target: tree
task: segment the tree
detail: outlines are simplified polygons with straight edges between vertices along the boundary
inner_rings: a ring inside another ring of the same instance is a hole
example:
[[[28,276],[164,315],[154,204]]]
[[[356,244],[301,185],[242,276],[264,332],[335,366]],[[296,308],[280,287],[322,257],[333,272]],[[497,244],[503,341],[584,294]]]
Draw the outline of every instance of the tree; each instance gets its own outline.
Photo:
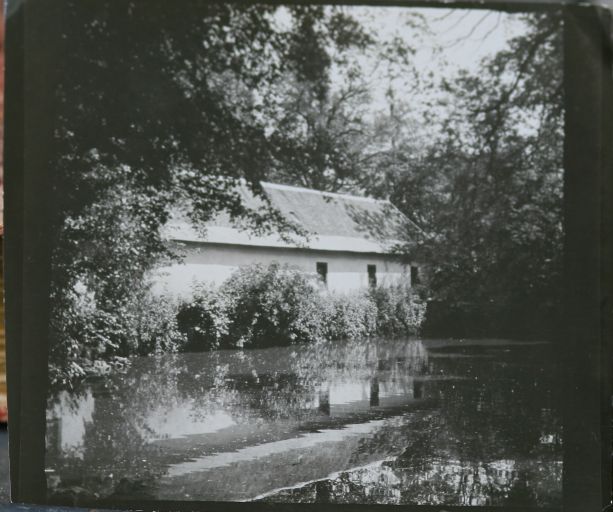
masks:
[[[53,379],[83,373],[82,363],[133,353],[133,341],[126,333],[132,332],[133,302],[147,294],[147,272],[159,259],[176,257],[161,240],[160,231],[175,204],[186,204],[190,218],[201,224],[223,209],[256,231],[297,231],[270,206],[255,212],[244,207],[236,186],[246,181],[266,204],[258,184],[271,168],[282,138],[270,136],[271,113],[277,107],[279,86],[289,72],[309,80],[324,76],[328,65],[320,38],[333,38],[340,44],[352,44],[350,34],[343,31],[340,16],[320,7],[288,9],[293,23],[288,30],[279,25],[275,17],[281,7],[272,6],[186,1],[179,6],[159,0],[144,2],[81,2],[67,0],[57,36],[61,56],[55,98],[54,154],[50,162],[54,177],[52,226],[55,238],[52,265],[51,358],[56,368]],[[307,46],[301,44],[309,34],[315,36]],[[67,360],[73,368],[66,373]]]
[[[332,10],[310,9],[310,16],[299,18],[291,53],[304,53],[304,49],[308,49],[311,61],[320,64],[317,74],[311,68],[302,69],[300,59],[286,74],[285,85],[279,92],[279,103],[272,137],[276,144],[274,155],[275,164],[271,177],[278,181],[320,190],[339,191],[361,194],[373,192],[369,185],[379,172],[374,163],[388,142],[385,137],[393,139],[415,126],[407,108],[408,102],[395,97],[398,88],[407,91],[407,82],[415,87],[419,80],[412,57],[415,51],[397,30],[380,32],[372,22],[379,12],[376,8],[352,8]],[[415,13],[408,11],[402,15],[402,31],[418,33],[426,29],[423,19]],[[377,105],[382,86],[386,87],[386,96],[390,104],[389,112],[379,112]],[[312,16],[317,11],[319,18]]]
[[[365,109],[370,100],[370,92],[356,58],[373,47],[376,41],[361,25],[342,10],[298,6],[293,9],[301,15],[295,18],[294,34],[287,52],[293,57],[285,75],[284,85],[280,88],[278,109],[273,117],[275,125],[271,138],[274,143],[274,164],[271,174],[274,180],[315,189],[334,191],[353,188],[360,171],[361,139],[365,134],[366,124],[363,118]],[[334,73],[338,75],[335,82],[343,82],[340,87],[334,89],[331,77]]]
[[[562,239],[562,158],[563,126],[561,18],[552,12],[525,15],[526,32],[510,41],[509,47],[483,62],[479,76],[463,72],[453,81],[443,80],[442,87],[447,93],[446,104],[452,107],[449,116],[440,123],[439,135],[420,157],[409,154],[395,155],[395,165],[388,164],[385,182],[391,200],[424,228],[424,234],[410,233],[402,252],[427,263],[430,270],[429,281],[433,298],[444,303],[444,309],[475,313],[472,318],[479,326],[478,333],[540,336],[549,332],[560,295]],[[451,320],[442,315],[440,322]]]

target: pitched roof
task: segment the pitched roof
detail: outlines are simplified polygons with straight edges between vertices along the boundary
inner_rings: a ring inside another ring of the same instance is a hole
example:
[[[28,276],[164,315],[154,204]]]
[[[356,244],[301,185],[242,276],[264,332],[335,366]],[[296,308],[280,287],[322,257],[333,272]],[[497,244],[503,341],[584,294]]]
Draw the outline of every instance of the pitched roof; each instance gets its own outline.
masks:
[[[262,190],[272,206],[282,214],[284,218],[308,232],[308,238],[293,236],[295,243],[282,239],[276,234],[257,236],[233,223],[228,214],[221,213],[207,224],[205,235],[196,229],[184,216],[175,215],[166,226],[165,235],[168,240],[276,247],[304,247],[321,250],[360,252],[389,253],[393,245],[397,243],[408,220],[390,201],[371,198],[319,191],[305,188],[261,182]],[[240,191],[244,205],[252,209],[260,209],[263,204],[262,199],[255,197],[245,185]]]

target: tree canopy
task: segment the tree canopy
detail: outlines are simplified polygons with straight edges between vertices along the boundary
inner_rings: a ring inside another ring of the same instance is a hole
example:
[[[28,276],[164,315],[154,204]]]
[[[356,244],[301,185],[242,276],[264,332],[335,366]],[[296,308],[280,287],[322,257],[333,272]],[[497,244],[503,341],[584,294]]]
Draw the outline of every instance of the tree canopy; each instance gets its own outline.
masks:
[[[548,13],[525,16],[526,32],[510,41],[509,47],[484,61],[479,76],[463,73],[454,80],[444,80],[441,86],[453,106],[448,117],[441,121],[439,134],[421,157],[412,159],[410,154],[402,154],[389,168],[384,183],[392,187],[391,200],[423,227],[426,236],[409,241],[404,250],[429,264],[431,292],[446,304],[468,304],[498,311],[491,320],[498,323],[499,334],[515,333],[525,335],[534,329],[533,336],[542,336],[555,315],[561,295],[563,150],[563,120],[561,16]]]
[[[558,295],[561,238],[562,124],[560,20],[554,13],[525,15],[525,32],[510,41],[508,47],[483,61],[479,74],[466,71],[437,83],[420,75],[413,57],[415,49],[401,38],[379,34],[349,7],[206,2],[186,0],[179,5],[161,0],[115,2],[65,0],[57,36],[60,57],[54,91],[54,151],[50,163],[54,178],[52,227],[54,235],[51,328],[53,361],[76,360],[80,354],[124,355],[133,352],[130,326],[137,321],[132,303],[147,292],[146,274],[160,259],[177,257],[161,239],[160,229],[177,203],[188,205],[190,218],[201,224],[222,210],[247,221],[252,230],[288,233],[299,230],[270,207],[260,211],[247,210],[235,188],[246,181],[258,195],[260,179],[316,188],[388,198],[423,230],[417,236],[413,229],[399,250],[406,258],[426,263],[430,298],[449,303],[494,304],[510,310],[519,304],[539,304],[551,309]],[[438,91],[439,104],[422,110],[431,118],[417,119],[409,97],[400,96],[394,85],[400,76],[411,82],[416,92],[430,88]],[[373,116],[373,75],[386,78],[385,107]],[[416,15],[404,29],[418,31],[428,29]]]

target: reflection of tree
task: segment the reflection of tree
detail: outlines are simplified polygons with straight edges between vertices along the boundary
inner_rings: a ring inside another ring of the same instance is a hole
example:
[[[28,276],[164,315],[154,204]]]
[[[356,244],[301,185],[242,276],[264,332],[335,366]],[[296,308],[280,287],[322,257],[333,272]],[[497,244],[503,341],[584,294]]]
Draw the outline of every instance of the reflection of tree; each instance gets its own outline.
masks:
[[[378,370],[383,370],[391,372],[391,378],[406,379],[410,376],[416,376],[424,373],[427,363],[427,351],[420,340],[402,340],[391,343],[380,339],[372,340],[348,340],[344,342],[324,342],[306,346],[296,369],[301,378],[314,384],[319,384],[323,381],[334,379],[340,380],[347,379],[370,379],[376,376]]]
[[[530,364],[531,357],[522,356],[521,360],[498,351],[493,358],[431,357],[429,361],[435,374],[466,376],[464,379],[429,381],[425,383],[428,395],[440,397],[440,406],[435,412],[411,415],[394,435],[405,450],[395,459],[377,466],[345,472],[331,479],[273,496],[268,500],[281,502],[312,501],[314,489],[317,499],[333,503],[439,504],[456,505],[512,505],[516,506],[559,505],[561,493],[561,452],[559,442],[560,429],[555,374],[544,370],[541,364]],[[378,452],[380,446],[390,442],[390,432],[383,429],[360,442],[360,452]],[[541,352],[533,361],[546,361],[545,355]],[[544,446],[543,441],[550,438],[552,443]]]
[[[561,458],[559,446],[545,447],[539,442],[545,432],[560,432],[560,425],[554,421],[555,415],[543,416],[543,406],[556,407],[555,399],[545,390],[556,389],[551,373],[543,372],[539,365],[524,364],[498,353],[494,359],[478,360],[467,358],[442,358],[437,360],[437,365],[446,374],[466,375],[468,379],[455,381],[451,386],[440,382],[430,384],[439,388],[438,395],[442,397],[442,406],[439,412],[439,428],[429,430],[435,437],[436,450],[443,460],[457,460],[456,468],[443,465],[433,473],[443,475],[460,474],[450,498],[464,504],[507,502],[525,506],[534,504],[535,482],[545,482],[541,500],[554,503],[559,489],[559,467],[554,463]],[[411,460],[422,451],[413,451],[410,447],[403,456]],[[500,463],[501,468],[492,462],[507,460],[512,453],[512,460]],[[429,485],[433,485],[438,479],[428,477]],[[540,469],[538,464],[530,461],[541,461]]]
[[[108,496],[122,494],[132,497],[147,498],[152,484],[161,474],[160,469],[153,461],[155,457],[155,448],[146,442],[146,434],[140,422],[139,411],[132,408],[136,405],[129,395],[133,388],[126,386],[113,389],[113,400],[97,400],[91,421],[85,425],[82,458],[74,458],[65,453],[56,459],[47,462],[61,478],[61,487],[55,490],[52,497],[64,503],[78,503],[79,497]]]
[[[144,497],[156,490],[165,477],[167,465],[210,454],[279,439],[289,439],[301,432],[340,427],[350,422],[387,418],[371,432],[325,454],[315,447],[305,452],[303,461],[310,469],[358,467],[385,459],[384,463],[341,473],[331,480],[270,496],[271,501],[314,501],[374,503],[508,504],[557,504],[560,488],[560,430],[555,376],[541,367],[546,355],[524,346],[511,352],[465,349],[462,356],[445,357],[444,351],[431,349],[429,356],[421,341],[374,341],[337,343],[246,351],[226,351],[139,359],[128,372],[98,379],[76,390],[66,400],[50,397],[50,441],[53,434],[53,422],[61,421],[61,410],[77,412],[91,394],[96,398],[91,420],[86,423],[80,454],[61,449],[48,452],[47,467],[55,470],[52,488],[65,498],[87,492],[104,496]],[[190,415],[186,420],[202,426],[221,410],[234,422],[223,435],[233,439],[232,443],[212,441],[214,433],[192,442],[164,444],[155,415],[177,409]],[[329,384],[363,382],[365,415],[353,413],[335,419]],[[391,418],[379,410],[388,388],[410,397],[436,398],[437,408],[398,409]],[[244,474],[245,466],[238,465],[226,474],[249,480],[250,490],[262,481]],[[283,454],[278,460],[294,464],[289,454]],[[266,460],[253,461],[254,467],[266,468]],[[285,463],[274,466],[288,472]],[[192,485],[200,485],[195,475]]]
[[[467,379],[455,381],[452,386],[446,386],[438,392],[444,396],[445,407],[442,411],[448,432],[453,432],[462,439],[460,457],[481,457],[502,458],[509,449],[521,456],[531,456],[534,446],[538,446],[544,428],[550,428],[552,432],[560,429],[553,417],[543,417],[542,407],[556,408],[556,398],[549,390],[555,390],[555,382],[550,372],[543,372],[538,364],[520,364],[510,356],[505,357],[503,353],[498,353],[495,358],[483,360],[467,358],[442,358],[436,363],[444,374],[465,375]],[[454,445],[454,439],[448,439],[446,444]],[[480,432],[479,437],[474,436],[474,432]]]
[[[267,499],[273,502],[302,502],[408,504],[485,505],[508,505],[521,506],[548,505],[559,505],[561,468],[554,460],[542,460],[540,464],[528,461],[498,460],[487,462],[474,459],[464,461],[454,460],[451,454],[436,457],[436,446],[440,432],[428,429],[433,417],[411,424],[412,438],[409,434],[404,439],[414,439],[417,432],[418,440],[410,443],[404,456],[392,461],[356,470],[344,472],[333,478],[317,482],[298,489],[284,491]]]
[[[169,407],[182,398],[177,383],[181,370],[181,366],[173,366],[168,362],[162,363],[165,371],[159,371],[159,360],[142,360],[144,364],[125,374],[115,374],[103,379],[99,378],[74,390],[72,397],[72,406],[78,408],[80,399],[93,391],[95,398],[95,406],[91,420],[85,424],[81,457],[75,457],[65,451],[47,454],[47,466],[51,467],[60,478],[59,486],[56,479],[51,489],[53,498],[63,503],[78,503],[79,497],[105,497],[150,498],[155,481],[166,471],[160,463],[161,453],[159,448],[150,442],[156,434],[146,420],[152,409],[164,404]],[[57,403],[57,398],[51,398],[50,403]],[[62,421],[62,409],[57,420]]]
[[[326,383],[337,381],[375,381],[380,372],[404,385],[406,394],[412,393],[412,376],[423,371],[427,354],[420,341],[388,343],[380,340],[332,343],[267,350],[237,351],[220,351],[197,355],[169,355],[138,360],[129,371],[93,380],[70,393],[62,393],[70,398],[61,403],[56,392],[49,400],[49,409],[55,411],[49,427],[50,436],[69,409],[77,414],[86,396],[95,395],[95,406],[91,420],[86,424],[81,458],[69,453],[55,442],[57,450],[48,452],[48,463],[62,479],[58,492],[75,486],[107,496],[125,493],[143,496],[155,486],[155,481],[165,473],[164,467],[173,459],[154,442],[164,436],[157,429],[155,418],[162,411],[187,410],[191,421],[204,423],[216,412],[222,410],[231,415],[235,424],[249,425],[255,420],[268,422],[270,436],[278,429],[293,429],[302,421],[315,421],[329,413],[329,397],[326,414]],[[369,448],[361,447],[360,453],[373,453],[385,446],[388,435],[376,433]]]

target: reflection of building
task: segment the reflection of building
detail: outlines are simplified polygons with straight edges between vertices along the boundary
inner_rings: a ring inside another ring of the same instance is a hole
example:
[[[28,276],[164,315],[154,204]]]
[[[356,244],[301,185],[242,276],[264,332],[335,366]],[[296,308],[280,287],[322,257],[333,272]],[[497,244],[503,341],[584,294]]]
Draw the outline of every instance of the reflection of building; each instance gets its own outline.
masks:
[[[314,403],[321,414],[333,417],[345,416],[369,411],[373,408],[386,409],[391,409],[404,406],[422,398],[423,390],[423,382],[407,376],[401,380],[385,378],[381,379],[375,376],[371,379],[359,381],[335,381],[324,383],[319,389]]]
[[[219,215],[206,226],[206,233],[201,233],[183,216],[177,214],[166,226],[165,236],[170,242],[181,245],[186,250],[184,263],[163,267],[161,282],[170,292],[182,294],[188,290],[194,281],[206,281],[219,284],[240,266],[256,263],[268,264],[274,261],[291,265],[307,273],[317,274],[330,290],[343,291],[375,285],[402,282],[409,284],[417,278],[418,267],[403,264],[391,253],[409,222],[403,214],[388,201],[325,192],[276,184],[262,183],[263,192],[273,208],[277,210],[285,220],[308,233],[306,237],[292,236],[289,242],[275,234],[256,236],[248,230],[241,229],[226,215]],[[240,191],[242,204],[252,210],[261,210],[265,203],[243,187]]]

